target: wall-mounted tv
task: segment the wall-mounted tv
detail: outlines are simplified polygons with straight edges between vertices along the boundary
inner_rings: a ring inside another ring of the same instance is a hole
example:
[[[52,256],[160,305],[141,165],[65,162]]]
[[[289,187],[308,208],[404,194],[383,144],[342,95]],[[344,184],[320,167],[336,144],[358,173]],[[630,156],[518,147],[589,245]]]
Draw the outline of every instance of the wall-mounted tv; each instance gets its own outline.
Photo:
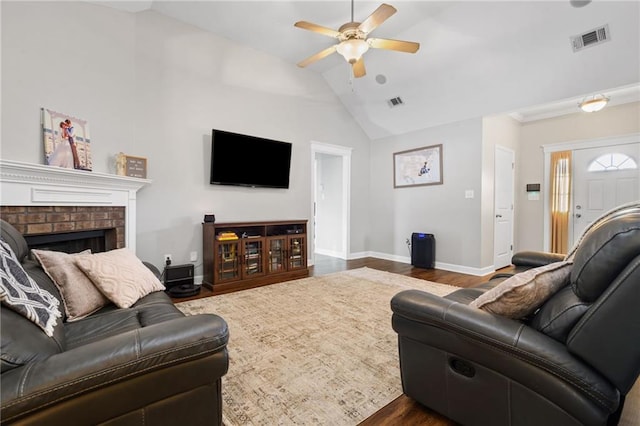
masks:
[[[213,129],[212,134],[212,143],[210,177],[210,183],[220,185],[235,185],[252,187],[289,188],[289,182],[292,143],[290,143]]]

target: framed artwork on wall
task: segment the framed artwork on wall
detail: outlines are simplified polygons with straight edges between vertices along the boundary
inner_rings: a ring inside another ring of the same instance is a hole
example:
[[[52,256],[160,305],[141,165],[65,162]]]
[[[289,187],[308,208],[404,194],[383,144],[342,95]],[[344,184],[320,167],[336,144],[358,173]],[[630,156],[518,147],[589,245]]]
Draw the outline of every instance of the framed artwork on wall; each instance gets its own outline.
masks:
[[[443,164],[442,153],[442,144],[438,144],[399,152],[393,154],[394,170],[394,188],[416,186],[437,185],[443,183],[442,164]]]
[[[41,108],[42,114],[41,120],[45,159],[45,164],[53,166],[82,170],[91,171],[92,169],[91,147],[88,121],[49,109]]]

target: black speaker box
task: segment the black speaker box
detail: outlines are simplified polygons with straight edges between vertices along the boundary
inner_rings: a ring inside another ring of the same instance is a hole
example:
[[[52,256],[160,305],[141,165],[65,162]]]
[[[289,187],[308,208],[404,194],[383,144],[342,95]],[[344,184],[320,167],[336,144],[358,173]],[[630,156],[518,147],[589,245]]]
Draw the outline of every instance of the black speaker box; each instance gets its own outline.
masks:
[[[182,265],[169,265],[165,267],[164,274],[164,284],[167,289],[169,289],[175,286],[194,285],[194,264],[184,264]]]
[[[207,223],[215,223],[215,215],[213,214],[205,214],[204,217],[204,222]]]
[[[435,267],[435,239],[433,234],[417,233],[413,233],[411,241],[411,265],[421,268],[432,269]]]

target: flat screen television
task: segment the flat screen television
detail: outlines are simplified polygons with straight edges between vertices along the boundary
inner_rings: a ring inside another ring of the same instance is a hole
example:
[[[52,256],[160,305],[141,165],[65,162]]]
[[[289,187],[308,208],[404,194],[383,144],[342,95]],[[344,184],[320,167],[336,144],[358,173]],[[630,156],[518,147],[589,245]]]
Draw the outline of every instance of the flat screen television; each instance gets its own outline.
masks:
[[[212,143],[210,177],[210,183],[220,185],[234,185],[251,187],[288,188],[289,184],[291,154],[292,144],[285,142],[213,129],[212,134]]]

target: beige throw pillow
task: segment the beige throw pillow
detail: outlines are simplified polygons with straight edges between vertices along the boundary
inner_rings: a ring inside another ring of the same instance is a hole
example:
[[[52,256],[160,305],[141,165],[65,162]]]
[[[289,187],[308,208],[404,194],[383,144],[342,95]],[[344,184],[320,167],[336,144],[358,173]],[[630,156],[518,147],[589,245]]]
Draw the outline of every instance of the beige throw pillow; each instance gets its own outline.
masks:
[[[96,287],[109,299],[120,308],[129,308],[142,297],[152,292],[165,290],[165,288],[155,275],[128,249],[124,248],[101,253],[74,257],[75,263],[91,280]]]
[[[568,284],[572,265],[572,261],[563,261],[549,264],[541,267],[531,269],[521,273],[514,275],[483,294],[468,305],[499,315],[516,319],[522,318],[532,313],[538,308],[550,297],[563,287]]]
[[[78,268],[74,262],[74,257],[81,255],[90,255],[92,251],[88,250],[75,254],[69,254],[62,252],[33,249],[31,252],[60,291],[65,311],[67,317],[67,321],[72,321],[84,318],[104,306],[110,303],[108,299],[98,290],[84,272]]]

